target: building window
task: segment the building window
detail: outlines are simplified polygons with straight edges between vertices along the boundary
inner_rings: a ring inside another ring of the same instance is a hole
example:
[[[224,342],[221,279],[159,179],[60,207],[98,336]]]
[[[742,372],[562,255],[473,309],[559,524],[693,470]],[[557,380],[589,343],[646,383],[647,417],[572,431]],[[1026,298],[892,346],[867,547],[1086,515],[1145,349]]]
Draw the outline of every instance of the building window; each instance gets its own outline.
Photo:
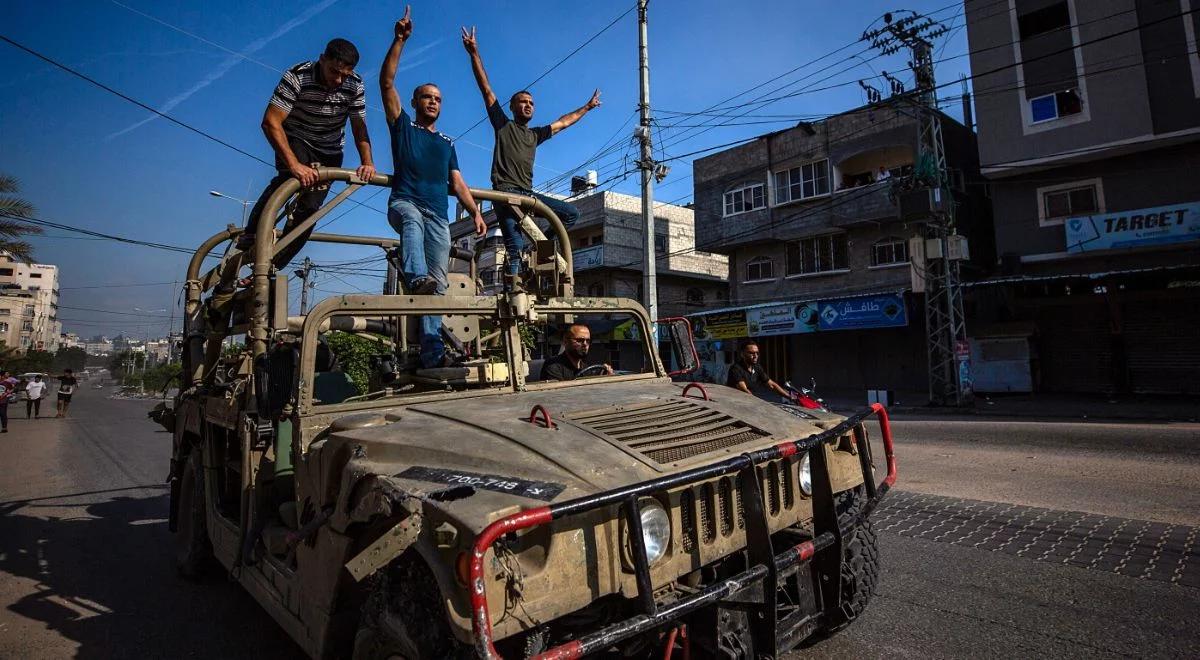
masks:
[[[1067,1],[1063,1],[1018,16],[1018,25],[1020,40],[1027,40],[1034,36],[1069,27],[1071,23],[1069,7]]]
[[[820,236],[789,242],[786,249],[786,263],[787,275],[791,276],[844,270],[848,270],[848,241],[845,233]]]
[[[1037,191],[1039,207],[1039,224],[1044,227],[1061,225],[1066,218],[1091,215],[1104,212],[1104,198],[1101,182],[1099,178],[1039,188]]]
[[[11,310],[7,308],[2,308],[4,309],[0,309],[0,316],[10,316],[11,314]]]
[[[13,268],[0,268],[0,276],[13,276]]]
[[[22,332],[33,332],[33,325],[32,321],[25,321],[22,325]]]
[[[658,254],[665,254],[668,250],[668,237],[664,234],[655,234],[655,252]]]
[[[872,247],[871,266],[886,266],[907,263],[909,259],[907,241],[901,238],[889,237],[876,242]]]
[[[724,194],[724,216],[729,216],[765,207],[765,187],[761,184],[753,184]]]
[[[774,278],[773,269],[773,260],[768,257],[758,257],[747,262],[746,267],[746,277],[745,281],[750,282],[766,280],[770,280]]]
[[[829,194],[828,160],[821,160],[794,168],[775,173],[775,204],[781,204],[793,201]]]
[[[588,285],[587,290],[587,295],[590,297],[604,297],[604,284],[601,282],[595,282]]]
[[[1078,114],[1082,112],[1082,102],[1076,89],[1069,89],[1042,96],[1029,99],[1032,122],[1036,123],[1055,120],[1064,117]]]
[[[30,273],[29,277],[31,278],[38,279],[42,278],[42,274],[40,273]]]
[[[705,299],[705,294],[701,289],[695,288],[689,288],[686,293],[686,304],[690,306],[703,306]]]
[[[8,333],[9,331],[9,324],[6,322],[0,322],[0,333]]]

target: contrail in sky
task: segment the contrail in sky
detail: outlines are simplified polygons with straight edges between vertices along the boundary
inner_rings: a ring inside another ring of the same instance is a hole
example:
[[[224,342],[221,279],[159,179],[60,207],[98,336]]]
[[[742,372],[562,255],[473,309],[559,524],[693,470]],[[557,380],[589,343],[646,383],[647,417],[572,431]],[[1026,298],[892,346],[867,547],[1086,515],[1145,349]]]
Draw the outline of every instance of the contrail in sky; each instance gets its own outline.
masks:
[[[162,112],[168,112],[198,92],[220,79],[242,60],[262,49],[272,42],[305,23],[337,2],[339,0],[323,0],[280,26],[269,35],[253,41],[237,55],[230,55],[206,76],[186,90],[169,99],[158,109]],[[110,135],[105,139],[110,140],[129,132],[156,119],[158,115],[152,115]]]

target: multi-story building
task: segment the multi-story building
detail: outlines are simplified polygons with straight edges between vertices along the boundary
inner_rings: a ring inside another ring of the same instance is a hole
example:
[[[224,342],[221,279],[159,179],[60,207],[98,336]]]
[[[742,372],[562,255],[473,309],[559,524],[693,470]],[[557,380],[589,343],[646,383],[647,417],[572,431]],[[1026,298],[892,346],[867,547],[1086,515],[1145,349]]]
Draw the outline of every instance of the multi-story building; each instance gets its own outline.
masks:
[[[76,333],[65,332],[60,335],[60,346],[63,348],[83,348],[83,342]]]
[[[928,388],[927,348],[922,295],[913,293],[914,263],[910,262],[910,242],[919,237],[934,200],[927,189],[911,190],[922,116],[909,96],[901,96],[763,136],[747,143],[696,160],[693,165],[698,246],[729,255],[731,301],[723,309],[710,309],[696,319],[707,376],[722,382],[739,340],[752,336],[759,343],[769,375],[782,383],[787,378],[804,384],[814,377],[823,389],[859,392],[868,389],[924,391]],[[939,112],[948,166],[952,175],[959,228],[968,238],[973,259],[963,270],[987,266],[991,228],[982,189],[965,185],[979,172],[973,131]]]
[[[91,355],[102,356],[106,356],[113,352],[113,341],[107,337],[97,335],[83,343],[86,352]]]
[[[62,329],[57,317],[59,289],[57,265],[29,264],[13,259],[8,253],[0,252],[0,339],[4,340],[6,345],[23,350],[37,350],[54,351],[58,349]]]
[[[979,389],[1103,392],[1200,392],[1200,353],[1196,339],[1200,318],[1200,162],[1200,58],[1197,54],[1200,0],[1005,0],[998,12],[995,0],[966,0],[966,10],[983,176],[989,181],[1001,275],[970,287],[977,314],[970,324],[976,382]]]

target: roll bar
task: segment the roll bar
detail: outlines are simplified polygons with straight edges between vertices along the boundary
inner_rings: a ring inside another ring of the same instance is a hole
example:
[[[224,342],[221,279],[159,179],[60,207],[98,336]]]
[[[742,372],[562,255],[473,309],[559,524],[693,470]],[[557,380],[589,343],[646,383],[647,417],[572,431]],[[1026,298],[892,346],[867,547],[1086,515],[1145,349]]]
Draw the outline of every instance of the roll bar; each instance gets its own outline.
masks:
[[[356,191],[365,185],[391,187],[392,176],[378,173],[367,182],[359,178],[354,170],[343,168],[316,167],[318,183],[342,181],[349,185],[293,230],[276,240],[274,230],[279,213],[289,199],[301,189],[298,179],[290,178],[279,186],[265,203],[255,229],[255,241],[252,252],[230,251],[220,265],[201,275],[204,261],[216,247],[241,235],[244,229],[231,226],[204,241],[189,262],[186,285],[185,334],[191,336],[202,333],[201,299],[204,292],[235,278],[240,267],[252,259],[252,294],[255,301],[249,327],[249,343],[255,356],[265,353],[270,335],[269,318],[270,272],[274,256],[308,230]],[[559,256],[565,265],[564,280],[569,283],[573,280],[573,257],[566,228],[554,212],[541,201],[528,196],[472,187],[471,192],[476,200],[508,205],[520,211],[547,219],[559,246]],[[312,233],[310,241],[377,246],[385,250],[398,246],[401,242],[396,238],[382,238],[324,233]]]

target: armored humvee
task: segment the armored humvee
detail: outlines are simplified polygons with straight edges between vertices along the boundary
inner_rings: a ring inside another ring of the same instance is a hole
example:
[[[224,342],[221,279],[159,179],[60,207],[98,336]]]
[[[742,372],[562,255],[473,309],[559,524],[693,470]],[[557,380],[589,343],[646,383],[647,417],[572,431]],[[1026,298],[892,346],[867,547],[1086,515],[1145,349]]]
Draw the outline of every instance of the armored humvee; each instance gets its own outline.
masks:
[[[458,248],[448,296],[409,295],[397,274],[396,239],[313,233],[309,239],[383,249],[389,272],[382,294],[330,296],[300,316],[289,316],[287,275],[272,268],[273,255],[365,185],[389,186],[389,176],[360,181],[352,170],[322,168],[321,185],[344,182],[347,187],[293,232],[277,237],[274,224],[289,213],[298,182],[289,180],[268,199],[251,247],[237,248],[240,229],[231,227],[201,244],[187,270],[183,384],[164,422],[173,428],[170,513],[178,569],[188,578],[221,569],[250,592],[309,655],[322,658],[569,657],[615,651],[626,657],[669,653],[746,659],[771,656],[846,626],[864,610],[878,578],[878,555],[868,516],[897,477],[886,411],[878,406],[848,417],[775,404],[720,386],[673,382],[660,354],[656,333],[679,372],[695,367],[695,351],[685,320],[654,321],[631,299],[575,297],[570,238],[554,214],[535,199],[487,190],[473,190],[475,198],[516,208],[535,249],[522,257],[524,276],[504,294],[481,296],[471,253]],[[538,357],[555,353],[555,335],[572,323],[588,323],[597,346],[590,355],[596,366],[565,382],[542,382]],[[441,315],[445,348],[457,359],[449,367],[419,368],[417,329],[419,315]],[[865,421],[878,419],[884,460],[877,466]],[[337,336],[363,342],[354,356],[338,355]],[[234,286],[243,267],[252,268],[251,288]],[[550,240],[532,216],[548,221]]]

